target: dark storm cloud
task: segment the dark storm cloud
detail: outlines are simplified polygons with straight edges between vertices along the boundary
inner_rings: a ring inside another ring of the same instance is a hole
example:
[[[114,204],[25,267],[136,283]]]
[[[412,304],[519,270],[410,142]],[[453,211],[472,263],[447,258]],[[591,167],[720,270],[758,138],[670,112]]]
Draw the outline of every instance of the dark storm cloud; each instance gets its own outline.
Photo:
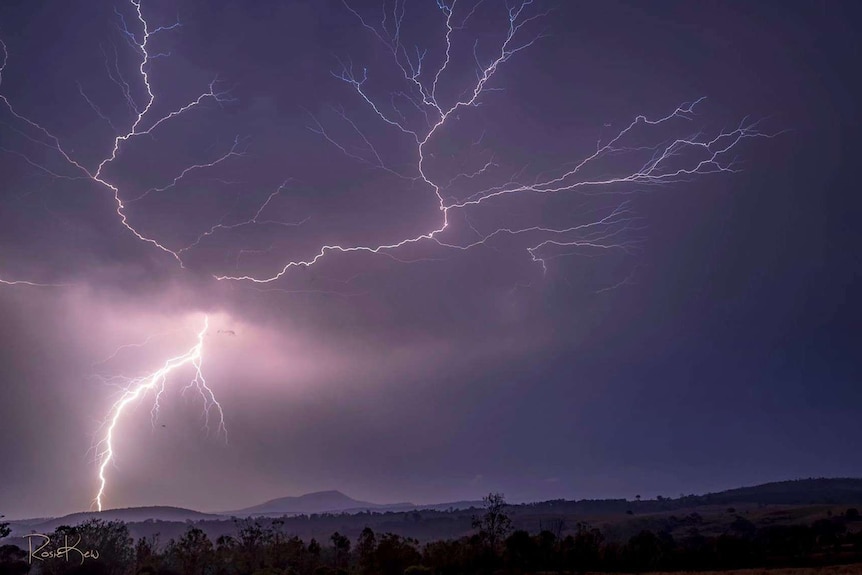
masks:
[[[396,253],[405,263],[367,254],[332,254],[271,284],[216,282],[213,274],[273,274],[290,259],[309,259],[324,244],[388,243],[439,225],[439,211],[428,188],[354,160],[308,129],[316,119],[350,151],[368,150],[340,113],[343,109],[396,172],[416,170],[411,142],[375,117],[352,89],[331,75],[347,57],[380,79],[369,87],[379,98],[396,82],[388,53],[340,2],[179,4],[181,28],[154,36],[154,49],[172,54],[154,61],[151,78],[161,115],[195,98],[217,76],[234,100],[206,105],[149,136],[128,142],[106,175],[128,198],[168,185],[184,167],[220,158],[238,138],[244,155],[189,174],[177,186],[127,204],[131,224],[178,250],[215,225],[243,223],[286,180],[285,188],[267,208],[266,219],[282,222],[217,231],[184,254],[184,269],[170,255],[136,239],[119,223],[110,191],[77,175],[3,108],[1,131],[0,275],[66,287],[0,286],[1,422],[0,513],[21,517],[76,511],[91,504],[96,466],[87,450],[115,392],[93,374],[140,374],[191,343],[204,311],[233,337],[211,333],[203,367],[226,412],[229,442],[203,436],[199,405],[174,393],[160,414],[165,427],[151,432],[146,402],[129,418],[117,466],[111,471],[110,506],[170,504],[215,510],[240,507],[273,497],[331,487],[361,499],[432,501],[478,497],[494,488],[518,499],[676,494],[786,477],[860,474],[862,467],[846,456],[859,429],[858,338],[859,234],[848,162],[858,149],[858,88],[848,80],[847,57],[859,48],[849,27],[859,9],[849,3],[791,9],[783,5],[600,2],[560,6],[534,30],[549,35],[505,63],[483,105],[466,111],[429,147],[428,172],[445,181],[484,162],[469,144],[483,135],[505,180],[523,168],[526,179],[594,152],[596,143],[640,114],[663,115],[685,100],[709,96],[682,134],[658,132],[652,141],[735,125],[744,117],[766,118],[770,130],[793,129],[775,139],[745,142],[739,149],[740,173],[708,176],[662,188],[624,190],[641,220],[642,251],[635,256],[586,254],[551,260],[546,275],[516,240],[463,252],[422,244]],[[141,99],[134,55],[116,29],[112,5],[69,8],[20,4],[0,9],[0,35],[10,51],[0,90],[19,112],[49,128],[90,169],[111,150],[113,130],[82,99],[78,84],[111,121],[125,128],[133,117],[117,86],[106,77],[114,57]],[[519,198],[452,215],[458,242],[471,237],[469,226],[574,225],[622,199],[578,194],[546,200]],[[435,64],[443,45],[439,14],[430,10],[404,27]],[[176,7],[144,2],[152,26],[172,24]],[[140,342],[155,332],[161,339],[94,367],[122,344]],[[499,40],[499,20],[489,19],[473,28],[484,43]],[[454,68],[448,86],[470,78],[470,67]],[[376,3],[356,3],[357,11],[379,17]],[[197,486],[200,475],[214,478],[205,491]]]

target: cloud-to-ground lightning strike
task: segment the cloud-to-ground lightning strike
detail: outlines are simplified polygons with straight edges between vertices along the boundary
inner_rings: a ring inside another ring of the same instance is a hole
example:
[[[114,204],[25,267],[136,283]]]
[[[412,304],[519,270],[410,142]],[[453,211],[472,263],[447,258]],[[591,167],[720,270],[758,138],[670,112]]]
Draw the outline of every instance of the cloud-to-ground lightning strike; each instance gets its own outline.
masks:
[[[485,148],[475,166],[441,175],[435,174],[433,144],[446,127],[485,102],[484,98],[500,89],[490,84],[507,60],[534,45],[543,35],[528,32],[528,27],[549,14],[534,9],[534,0],[506,3],[501,40],[490,49],[471,41],[475,80],[457,90],[448,90],[447,81],[454,73],[459,38],[478,11],[491,5],[480,0],[463,8],[464,0],[436,0],[444,49],[436,66],[429,65],[428,52],[404,45],[401,28],[406,16],[406,1],[395,0],[391,13],[384,4],[383,20],[376,26],[344,0],[344,8],[389,52],[404,89],[390,94],[387,102],[373,96],[373,75],[347,61],[332,76],[345,84],[394,137],[407,141],[412,156],[408,172],[389,165],[369,134],[341,108],[332,108],[360,143],[358,148],[344,144],[314,115],[309,129],[351,159],[426,189],[436,197],[437,223],[386,243],[319,246],[305,258],[279,263],[269,274],[212,275],[217,280],[267,284],[279,280],[293,268],[310,267],[332,252],[381,254],[401,262],[394,251],[421,243],[452,250],[465,250],[488,245],[501,236],[525,239],[527,255],[547,272],[547,262],[579,250],[633,250],[637,243],[627,235],[639,225],[630,203],[624,200],[596,215],[591,212],[576,214],[590,219],[571,225],[496,226],[483,230],[470,219],[481,206],[503,206],[512,196],[547,196],[565,193],[614,194],[631,189],[685,181],[695,176],[736,171],[732,154],[739,143],[748,138],[772,137],[748,121],[710,135],[662,136],[659,144],[644,145],[635,139],[637,131],[690,124],[703,98],[678,106],[665,115],[652,118],[640,114],[584,158],[569,161],[524,183],[523,168],[489,186],[486,180],[504,169],[495,152]],[[185,255],[215,234],[250,225],[299,226],[309,218],[288,222],[263,218],[263,213],[288,183],[268,194],[251,217],[237,223],[219,222],[197,233],[196,240],[179,247],[139,229],[129,219],[126,207],[151,195],[175,189],[193,172],[213,169],[246,153],[238,136],[228,150],[179,170],[161,184],[143,190],[125,191],[106,174],[129,141],[156,132],[160,127],[208,102],[222,104],[232,99],[212,81],[207,90],[170,112],[153,118],[156,98],[149,74],[154,61],[168,55],[151,50],[153,37],[178,27],[179,23],[153,28],[145,17],[141,0],[130,0],[126,11],[135,14],[130,22],[116,9],[119,32],[137,58],[136,80],[144,93],[143,101],[121,71],[118,56],[104,51],[107,76],[118,87],[132,118],[125,129],[119,120],[108,118],[78,83],[78,92],[99,119],[113,130],[109,153],[89,167],[43,125],[18,112],[13,103],[0,91],[0,104],[13,116],[17,134],[61,159],[71,171],[68,175],[49,168],[27,154],[3,148],[49,177],[72,180],[88,179],[109,191],[119,223],[137,239],[171,256],[183,268]],[[145,377],[127,380],[105,423],[105,433],[98,445],[99,488],[94,502],[100,511],[105,497],[107,468],[114,458],[113,440],[125,408],[151,391],[154,395],[153,418],[169,376],[188,365],[196,372],[187,389],[196,388],[204,398],[206,426],[213,408],[218,416],[218,431],[225,432],[223,412],[201,372],[203,340],[208,328],[207,319],[194,346]],[[600,162],[627,154],[645,154],[638,168],[609,166]],[[474,238],[468,241],[452,238],[456,212]],[[0,89],[10,53],[0,39]],[[39,286],[48,284],[0,279],[1,284]],[[485,131],[472,142],[474,149],[485,145]],[[241,254],[266,250],[238,250],[236,261]],[[459,93],[448,101],[445,92]],[[600,165],[603,176],[592,175]]]
[[[212,413],[218,419],[216,433],[227,435],[222,408],[205,379],[202,369],[204,338],[209,330],[209,318],[205,316],[203,328],[198,332],[195,345],[183,354],[168,359],[161,368],[142,377],[128,379],[120,398],[113,404],[103,426],[104,434],[97,445],[98,473],[98,489],[94,502],[98,510],[102,510],[107,484],[107,468],[114,458],[114,439],[118,426],[127,407],[133,402],[152,392],[155,397],[151,413],[154,426],[158,413],[160,399],[165,390],[168,378],[183,367],[191,366],[194,371],[194,377],[183,391],[194,388],[198,391],[204,402],[204,424],[206,431],[210,432],[210,420]]]

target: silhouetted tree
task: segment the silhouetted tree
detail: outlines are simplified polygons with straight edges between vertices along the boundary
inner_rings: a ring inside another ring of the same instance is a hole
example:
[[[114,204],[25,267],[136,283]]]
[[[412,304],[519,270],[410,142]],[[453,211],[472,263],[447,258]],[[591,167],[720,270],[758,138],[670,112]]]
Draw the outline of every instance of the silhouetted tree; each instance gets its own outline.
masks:
[[[685,537],[680,540],[676,555],[677,563],[678,567],[692,570],[705,568],[711,560],[711,547],[710,540],[706,537],[694,526],[688,529]]]
[[[237,533],[236,548],[233,554],[235,564],[239,570],[251,573],[255,571],[266,567],[267,555],[265,551],[272,543],[274,538],[272,530],[263,526],[258,521],[244,520],[235,522],[239,528]]]
[[[551,531],[543,530],[535,537],[537,555],[535,565],[542,570],[548,570],[554,568],[557,562],[557,538]]]
[[[583,523],[578,523],[576,534],[567,545],[569,551],[564,558],[566,566],[575,568],[580,571],[593,570],[597,568],[600,560],[601,546],[604,540],[603,536],[599,530],[595,528],[591,528],[587,525]]]
[[[567,526],[564,518],[555,518],[547,520],[540,520],[539,524],[540,528],[540,531],[547,530],[554,534],[556,539],[560,539],[563,532]]]
[[[87,560],[79,566],[82,573],[104,573],[108,575],[123,575],[135,559],[133,541],[129,534],[127,526],[122,521],[106,521],[95,517],[73,527],[67,526],[59,526],[52,535],[52,540],[63,546],[68,539],[70,545],[80,540],[79,548],[97,550],[99,555],[97,560]],[[49,567],[54,572],[62,572],[69,573],[74,562],[60,559],[44,563],[42,567]],[[60,566],[60,562],[65,564]]]
[[[814,533],[816,544],[821,547],[832,547],[836,549],[840,546],[840,536],[844,534],[846,530],[846,526],[841,522],[828,519],[821,519],[814,522],[811,527]]]
[[[315,560],[319,560],[321,552],[321,545],[317,542],[315,538],[312,538],[308,545],[308,551]]]
[[[630,569],[641,570],[653,570],[667,565],[672,554],[675,544],[671,536],[667,533],[656,534],[648,530],[644,530],[631,538],[622,550],[623,559]]]
[[[537,563],[537,544],[527,531],[521,530],[516,530],[504,541],[504,561],[508,567],[520,572],[526,571],[532,567]]]
[[[658,539],[655,534],[648,530],[644,530],[632,537],[625,546],[623,554],[626,562],[630,568],[638,570],[649,570],[657,564],[657,559],[659,552],[659,546]]]
[[[27,552],[14,545],[2,545],[0,548],[0,575],[23,575],[29,572],[30,566],[27,560]]]
[[[715,541],[715,550],[717,566],[725,569],[738,568],[752,564],[754,548],[752,541],[727,533],[719,536]]]
[[[349,555],[351,543],[349,539],[345,536],[336,531],[332,535],[330,538],[333,544],[334,550],[334,565],[336,569],[342,566],[346,566]]]
[[[790,526],[771,526],[758,530],[755,541],[768,556],[783,558],[798,558],[809,554],[814,546],[815,540],[814,534],[810,527],[802,525],[794,525]]]
[[[469,543],[469,539],[452,541],[436,541],[426,544],[423,553],[423,562],[433,568],[437,575],[458,575],[471,572],[473,566],[477,561],[478,555],[475,551],[474,546]]]
[[[184,535],[178,541],[169,543],[166,553],[171,563],[186,575],[202,575],[210,570],[215,561],[215,555],[212,543],[206,534],[198,527],[190,526]]]
[[[377,544],[376,537],[372,529],[366,526],[361,533],[358,540],[356,550],[357,550],[359,571],[361,575],[373,575],[375,566],[374,556]]]
[[[158,533],[148,537],[141,537],[136,543],[134,548],[135,566],[135,573],[141,575],[145,573],[157,573],[162,561],[161,555],[158,552]]]
[[[234,557],[238,546],[236,539],[230,535],[221,535],[216,540],[216,547],[215,551],[216,561],[219,565],[225,566],[234,561]]]
[[[483,498],[483,502],[485,510],[484,514],[473,518],[472,523],[472,527],[479,530],[479,536],[488,546],[492,551],[496,551],[500,543],[511,529],[511,520],[504,512],[506,505],[504,497],[502,493],[491,493]]]
[[[418,542],[414,539],[406,538],[390,533],[385,533],[380,537],[374,556],[374,561],[376,568],[375,575],[402,575],[407,568],[420,563],[421,556],[416,547]]]
[[[749,539],[753,537],[757,530],[755,525],[750,521],[738,515],[730,525],[730,530],[736,535],[743,538]]]

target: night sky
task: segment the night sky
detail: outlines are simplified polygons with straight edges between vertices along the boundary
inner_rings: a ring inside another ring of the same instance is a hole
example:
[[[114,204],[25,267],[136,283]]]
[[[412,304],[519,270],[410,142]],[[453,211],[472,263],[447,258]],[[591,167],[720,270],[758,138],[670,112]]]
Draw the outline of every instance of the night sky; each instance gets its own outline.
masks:
[[[859,189],[860,9],[857,2],[541,2],[521,7],[510,49],[472,104],[455,108],[425,142],[438,113],[472,97],[480,73],[499,57],[509,24],[505,2],[458,0],[451,14],[447,64],[447,12],[431,0],[402,3],[328,0],[269,2],[142,1],[140,11],[148,26],[146,71],[154,98],[151,107],[141,73],[143,25],[127,2],[45,3],[19,0],[0,6],[0,36],[6,48],[0,96],[0,513],[13,518],[64,514],[90,508],[96,493],[102,423],[132,378],[145,376],[193,346],[206,316],[202,370],[224,413],[227,436],[206,428],[190,365],[169,374],[155,425],[151,422],[152,393],[132,403],[118,423],[104,506],[172,505],[211,511],[235,509],[280,496],[330,489],[375,502],[445,502],[502,491],[510,502],[570,498],[679,496],[768,481],[817,476],[862,476],[862,419]],[[324,253],[311,265],[295,265],[273,282],[215,278],[225,276],[271,279],[291,262],[312,261],[324,246],[389,246],[442,228],[445,207],[478,198],[476,205],[446,209],[446,230],[394,249]],[[553,193],[535,184],[561,177],[608,144],[640,115],[657,121],[703,97],[691,110],[654,125],[642,122],[564,181],[573,186]],[[91,177],[145,109],[144,119],[98,176],[116,188],[131,230],[123,225],[112,190]],[[739,126],[748,131],[713,165],[703,149],[674,141],[730,143]],[[214,95],[152,127],[212,89]],[[617,180],[646,170],[659,177]]]

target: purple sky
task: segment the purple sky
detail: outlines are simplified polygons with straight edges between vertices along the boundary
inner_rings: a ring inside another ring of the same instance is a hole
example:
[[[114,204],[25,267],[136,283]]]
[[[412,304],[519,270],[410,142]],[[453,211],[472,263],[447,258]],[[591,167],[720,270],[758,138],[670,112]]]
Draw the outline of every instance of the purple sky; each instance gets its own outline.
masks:
[[[861,44],[854,33],[860,10],[853,2],[788,6],[785,2],[568,2],[513,5],[516,30],[505,50],[509,20],[503,1],[460,1],[450,13],[433,2],[144,2],[139,7],[150,32],[145,48],[152,105],[141,74],[143,27],[131,3],[4,3],[0,10],[0,37],[7,53],[0,83],[0,420],[0,513],[12,517],[55,515],[89,508],[95,495],[103,421],[127,385],[192,347],[205,318],[202,369],[224,412],[227,437],[205,431],[201,398],[183,389],[195,376],[189,365],[168,377],[155,426],[151,424],[152,393],[130,407],[118,422],[105,506],[174,505],[209,511],[239,508],[280,496],[334,488],[365,501],[441,502],[504,492],[510,500],[677,495],[787,478],[862,475],[855,447],[862,429],[859,348],[859,207],[852,162],[859,155],[859,85],[851,72]],[[322,246],[371,248],[347,253]],[[124,227],[112,188],[124,203]]]

